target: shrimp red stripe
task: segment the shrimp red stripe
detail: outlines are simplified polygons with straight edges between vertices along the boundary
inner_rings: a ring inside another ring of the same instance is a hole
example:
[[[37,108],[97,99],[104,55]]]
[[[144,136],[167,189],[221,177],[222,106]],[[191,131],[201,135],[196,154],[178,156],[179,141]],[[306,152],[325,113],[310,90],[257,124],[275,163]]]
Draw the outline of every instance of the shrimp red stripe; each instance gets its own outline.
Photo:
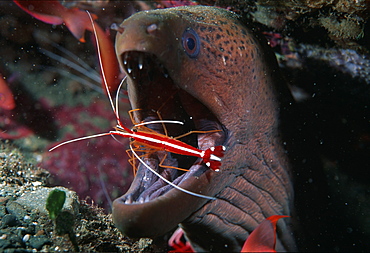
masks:
[[[178,154],[185,155],[194,156],[208,160],[205,163],[209,162],[208,159],[217,161],[221,161],[221,157],[223,156],[223,152],[222,152],[217,156],[213,154],[211,148],[209,158],[206,157],[206,150],[201,150],[194,147],[178,140],[168,137],[168,136],[156,133],[140,132],[135,132],[131,131],[129,132],[115,131],[111,131],[112,134],[119,135],[125,137],[132,138],[136,141],[150,147],[150,148],[159,149]],[[118,125],[116,129],[121,129]],[[223,151],[224,150],[224,146],[221,146]],[[211,168],[216,170],[217,168]]]

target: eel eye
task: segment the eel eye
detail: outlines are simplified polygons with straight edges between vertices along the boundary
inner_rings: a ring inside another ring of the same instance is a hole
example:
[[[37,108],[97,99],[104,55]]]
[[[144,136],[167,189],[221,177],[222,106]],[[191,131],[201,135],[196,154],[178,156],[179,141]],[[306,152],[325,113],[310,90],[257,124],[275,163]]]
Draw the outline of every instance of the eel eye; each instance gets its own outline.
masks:
[[[186,53],[189,57],[193,58],[197,57],[200,51],[200,39],[198,35],[193,29],[189,28],[184,31],[182,38],[182,45]]]

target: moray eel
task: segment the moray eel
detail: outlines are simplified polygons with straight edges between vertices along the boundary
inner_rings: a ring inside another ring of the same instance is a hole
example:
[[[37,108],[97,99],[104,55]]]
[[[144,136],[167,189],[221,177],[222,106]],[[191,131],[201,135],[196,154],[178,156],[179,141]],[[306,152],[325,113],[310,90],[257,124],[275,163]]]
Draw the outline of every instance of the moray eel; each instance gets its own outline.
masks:
[[[154,237],[165,234],[180,224],[194,249],[198,251],[239,251],[248,236],[263,220],[272,215],[290,215],[293,198],[293,191],[288,161],[280,136],[279,117],[284,108],[281,101],[286,89],[278,72],[275,58],[264,43],[239,21],[237,15],[221,8],[198,6],[191,6],[139,12],[133,15],[121,24],[116,39],[116,52],[121,67],[127,74],[127,87],[132,108],[140,108],[134,114],[135,122],[146,121],[160,118],[184,121],[185,125],[167,124],[167,131],[170,136],[177,136],[192,130],[221,130],[206,134],[192,134],[181,140],[203,149],[217,145],[225,145],[227,149],[219,172],[212,171],[198,160],[179,155],[168,155],[165,162],[173,166],[190,169],[186,173],[173,169],[161,169],[158,165],[164,152],[155,152],[143,160],[182,188],[216,198],[212,200],[192,196],[167,185],[139,164],[136,177],[127,193],[113,202],[113,218],[116,225],[124,234],[133,237]],[[295,246],[289,221],[280,221],[278,231],[277,250],[294,250]],[[152,124],[153,129],[163,133],[162,124]]]

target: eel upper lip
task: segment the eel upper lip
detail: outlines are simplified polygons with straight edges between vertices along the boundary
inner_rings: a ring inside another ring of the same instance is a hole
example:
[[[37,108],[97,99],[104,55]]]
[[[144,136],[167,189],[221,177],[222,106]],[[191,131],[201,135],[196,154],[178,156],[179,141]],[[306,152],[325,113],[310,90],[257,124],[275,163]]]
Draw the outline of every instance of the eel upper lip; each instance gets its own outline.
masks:
[[[168,71],[156,56],[148,53],[137,51],[128,51],[121,54],[122,65],[126,72],[129,78],[128,85],[128,91],[133,108],[138,110],[134,112],[134,118],[137,123],[142,121],[146,122],[157,119],[177,120],[183,122],[185,125],[171,124],[150,124],[145,126],[160,133],[175,137],[194,130],[208,131],[209,130],[222,130],[217,132],[202,134],[192,134],[180,139],[180,140],[200,149],[204,149],[224,143],[226,136],[225,128],[221,125],[216,116],[207,108],[188,93],[183,90],[179,85],[175,85]],[[164,151],[149,152],[149,155],[143,158],[144,162],[152,168],[157,170],[163,176],[167,179],[178,185],[192,175],[203,173],[209,168],[201,164],[201,160],[197,158],[167,153]],[[145,203],[155,199],[163,195],[173,188],[161,180],[142,165],[137,164],[137,175],[128,192],[121,199],[122,203],[127,204],[136,204]],[[185,173],[179,170],[168,168],[163,168],[158,165],[162,160],[163,164],[190,170]]]

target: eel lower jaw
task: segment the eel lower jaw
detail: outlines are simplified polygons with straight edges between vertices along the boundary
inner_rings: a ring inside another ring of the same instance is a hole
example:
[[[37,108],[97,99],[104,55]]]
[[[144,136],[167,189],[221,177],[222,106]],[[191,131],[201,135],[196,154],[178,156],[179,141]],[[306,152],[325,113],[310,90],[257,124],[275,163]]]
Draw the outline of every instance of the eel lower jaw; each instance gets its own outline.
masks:
[[[163,151],[157,151],[144,156],[142,160],[146,164],[138,163],[136,176],[127,193],[114,201],[113,208],[113,218],[116,225],[125,235],[132,237],[154,237],[166,233],[188,217],[210,199],[193,196],[174,188],[155,175],[145,166],[148,166],[176,185],[182,188],[198,194],[207,195],[211,186],[210,181],[216,172],[212,171],[197,158],[173,154]],[[133,108],[141,109],[136,111],[134,117],[137,122],[157,120],[159,118],[184,122],[184,126],[176,124],[166,124],[166,129],[160,124],[150,124],[145,126],[161,133],[167,132],[169,136],[178,136],[193,130],[202,131],[218,130],[213,132],[198,134],[190,134],[180,140],[202,150],[225,143],[226,131],[211,111],[193,97],[174,84],[167,71],[155,56],[145,53],[134,51],[123,53],[121,61],[128,76],[128,87],[129,95]],[[160,166],[161,161],[163,165],[187,169],[186,172],[171,168],[164,168]]]
[[[122,233],[132,238],[143,237],[149,237],[153,238],[164,234],[171,230],[188,217],[196,210],[209,200],[196,197],[173,188],[167,190],[164,194],[140,203],[142,201],[133,201],[132,196],[136,194],[136,189],[138,186],[134,183],[141,180],[139,176],[146,173],[139,169],[136,177],[129,191],[123,196],[115,200],[113,204],[113,219],[115,224]],[[198,193],[207,194],[207,189],[214,172],[210,170],[203,165],[194,165],[190,170],[179,179],[179,186],[185,189],[189,189]]]
[[[187,218],[193,213],[206,203],[209,199],[197,197],[181,191],[170,186],[147,169],[145,165],[140,163],[138,166],[135,178],[126,194],[115,200],[113,204],[113,219],[115,224],[122,233],[132,238],[143,237],[149,237],[153,238],[165,234]],[[208,196],[212,196],[212,178],[222,172],[215,172],[208,168],[205,164],[198,160],[185,173],[176,169],[159,167],[160,160],[163,156],[164,151],[158,151],[149,157],[143,159],[144,163],[178,186],[191,192]],[[176,159],[172,158],[168,153],[165,163],[179,166]],[[201,139],[207,139],[207,144],[212,143],[209,138],[199,137]]]

